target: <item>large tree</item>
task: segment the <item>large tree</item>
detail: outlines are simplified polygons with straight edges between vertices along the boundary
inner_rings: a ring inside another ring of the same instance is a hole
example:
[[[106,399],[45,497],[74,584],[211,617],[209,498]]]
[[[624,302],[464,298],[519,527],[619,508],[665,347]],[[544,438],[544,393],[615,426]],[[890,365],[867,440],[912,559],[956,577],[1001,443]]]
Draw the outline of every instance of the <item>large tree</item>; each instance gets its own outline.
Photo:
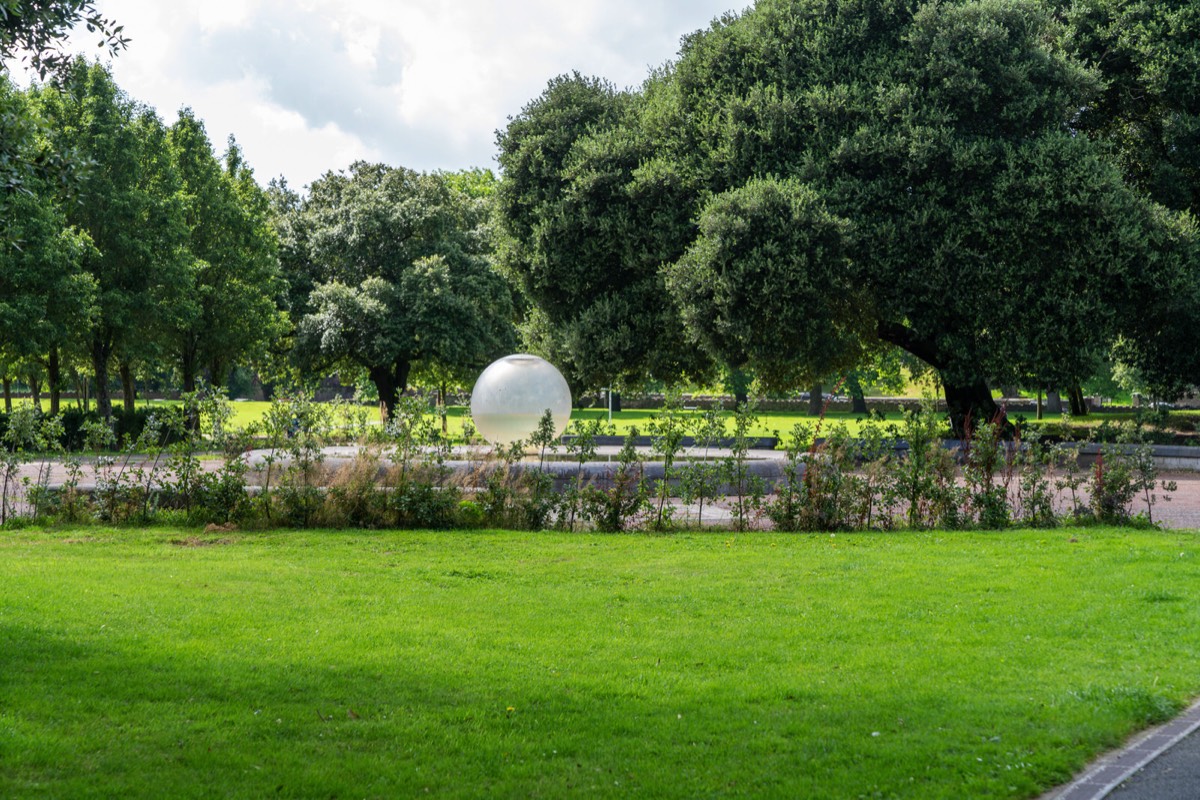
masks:
[[[614,193],[641,196],[669,192],[700,225],[677,228],[682,255],[666,267],[669,284],[697,340],[720,359],[785,379],[819,375],[884,341],[908,351],[939,370],[955,426],[999,414],[987,384],[1047,375],[1088,374],[1114,340],[1144,336],[1145,311],[1187,282],[1195,232],[1191,222],[1160,207],[1128,182],[1107,149],[1074,127],[1081,109],[1101,90],[1095,73],[1061,47],[1064,30],[1042,4],[1009,0],[948,3],[913,0],[760,0],[754,8],[686,39],[679,60],[648,80],[638,114],[639,135],[654,145]]]
[[[62,348],[88,328],[87,310],[93,286],[78,273],[79,264],[89,245],[87,237],[66,226],[51,186],[70,188],[87,163],[70,152],[46,146],[41,117],[9,83],[8,72],[11,62],[18,59],[41,78],[64,71],[71,58],[64,52],[66,39],[73,28],[84,25],[109,55],[115,55],[128,44],[121,26],[99,13],[91,0],[0,0],[0,261],[5,261],[4,296],[9,327],[18,332],[18,342],[10,343],[47,368],[52,413],[58,412]],[[36,311],[39,302],[45,303],[44,314]],[[9,382],[5,376],[5,394],[7,403]]]
[[[188,293],[171,319],[169,348],[181,373],[184,391],[195,391],[197,375],[207,368],[212,383],[221,386],[232,363],[260,349],[266,342],[281,332],[281,319],[275,302],[282,290],[273,231],[269,228],[267,199],[244,160],[235,141],[230,140],[223,166],[216,158],[202,122],[186,107],[169,131],[171,153],[182,182],[188,233],[187,248],[191,258],[191,279]]]
[[[711,371],[710,359],[686,342],[679,316],[666,297],[659,265],[682,254],[681,244],[692,229],[691,208],[670,178],[654,172],[654,144],[637,122],[641,96],[617,90],[605,81],[574,74],[553,79],[541,96],[527,105],[497,136],[503,178],[498,192],[500,216],[507,240],[501,263],[534,306],[526,325],[526,337],[563,368],[569,380],[580,388],[605,386],[621,380],[636,384],[651,376],[668,381],[689,373],[696,377]],[[661,180],[638,180],[647,171]]]
[[[65,69],[70,57],[64,53],[65,41],[71,30],[81,24],[99,38],[99,46],[113,56],[127,45],[122,26],[100,14],[91,0],[0,0],[0,81],[7,87],[9,60],[20,60],[42,78]],[[0,89],[0,212],[4,211],[11,192],[21,190],[27,183],[53,176],[61,179],[79,165],[68,154],[44,150],[35,151],[29,147],[37,133],[37,118],[6,89]],[[12,214],[0,213],[0,237],[4,236],[5,224]]]
[[[347,173],[328,173],[311,186],[309,194],[291,213],[290,228],[304,230],[297,240],[306,244],[306,257],[291,256],[285,261],[309,269],[314,286],[296,326],[297,354],[312,368],[344,366],[367,372],[389,414],[408,383],[410,372],[416,362],[482,366],[514,347],[511,294],[506,281],[491,268],[487,203],[440,174],[421,174],[405,169],[357,161]]]
[[[41,110],[48,122],[52,145],[57,152],[71,150],[90,162],[64,205],[68,222],[89,236],[94,247],[82,262],[96,284],[96,316],[88,332],[87,346],[96,379],[97,411],[110,416],[109,370],[115,356],[130,358],[161,342],[191,285],[191,260],[186,251],[187,236],[181,183],[169,153],[166,128],[152,110],[135,102],[118,87],[105,67],[80,60],[72,64],[53,85],[34,90]]]

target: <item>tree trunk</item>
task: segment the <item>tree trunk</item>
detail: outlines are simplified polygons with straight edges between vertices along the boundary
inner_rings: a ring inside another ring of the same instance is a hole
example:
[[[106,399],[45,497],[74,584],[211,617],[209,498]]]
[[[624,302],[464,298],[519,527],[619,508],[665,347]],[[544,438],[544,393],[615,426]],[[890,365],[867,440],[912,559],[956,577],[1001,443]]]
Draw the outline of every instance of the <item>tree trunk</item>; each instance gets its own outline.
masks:
[[[128,362],[121,361],[119,370],[122,383],[123,403],[126,414],[132,414],[135,408],[136,392],[131,368]]]
[[[444,380],[438,385],[438,404],[441,411],[442,434],[448,436],[448,418],[446,401],[447,395],[447,386]]]
[[[1074,385],[1068,389],[1068,397],[1070,408],[1071,416],[1088,416],[1088,408],[1082,392],[1082,388],[1078,385]]]
[[[209,366],[209,371],[211,376],[209,382],[213,388],[219,388],[227,386],[229,370],[224,369],[223,364],[217,360],[213,360]]]
[[[183,391],[185,395],[196,393],[196,358],[193,350],[187,349],[183,354],[181,366],[183,383]],[[192,409],[188,411],[184,423],[188,431],[195,432],[199,430],[200,422],[198,411],[192,405]]]
[[[876,328],[880,338],[897,346],[937,369],[942,374],[953,435],[962,438],[968,426],[983,422],[997,421],[1001,424],[1006,435],[1011,435],[1013,427],[992,398],[985,380],[981,378],[952,384],[944,378],[948,361],[933,343],[915,335],[912,330],[901,324],[885,322],[880,322]]]
[[[852,400],[852,413],[859,415],[866,415],[870,413],[866,403],[863,389],[857,373],[851,372],[847,377],[846,384]]]
[[[1044,416],[1043,395],[1043,391],[1039,388],[1036,395],[1036,420],[1042,420]]]
[[[97,412],[105,421],[112,418],[112,406],[108,386],[109,379],[108,364],[112,351],[112,344],[99,339],[93,339],[91,351],[94,372],[97,386],[96,399]]]
[[[1062,401],[1059,392],[1054,390],[1047,390],[1046,395],[1046,411],[1051,414],[1058,415],[1062,415]]]
[[[734,392],[735,404],[739,406],[745,405],[748,401],[748,392],[744,389],[739,389]]]
[[[621,402],[621,393],[619,392],[611,391],[610,404],[610,408],[614,413],[618,413],[622,411]]]
[[[977,380],[969,384],[945,384],[945,394],[952,431],[955,438],[962,439],[968,438],[968,432],[981,424],[997,422],[1007,431],[1011,430],[1011,425],[995,402],[985,381]]]
[[[41,413],[41,382],[34,376],[30,374],[28,381],[31,393],[32,403],[35,409]]]
[[[50,396],[50,416],[57,416],[60,412],[61,390],[61,368],[59,348],[54,346],[49,350],[47,365],[47,379]]]
[[[824,407],[823,398],[823,386],[819,383],[815,383],[810,390],[808,412],[809,416],[820,417]]]
[[[184,393],[192,393],[196,391],[196,375],[197,371],[196,358],[196,354],[193,349],[189,347],[184,350],[181,359],[181,371]]]
[[[2,381],[5,409],[5,414],[12,414],[11,378],[5,377],[0,380]]]
[[[407,388],[407,379],[410,369],[410,362],[397,360],[390,367],[381,365],[373,366],[369,369],[369,376],[376,388],[380,400],[383,404],[386,415],[390,420],[401,393]]]

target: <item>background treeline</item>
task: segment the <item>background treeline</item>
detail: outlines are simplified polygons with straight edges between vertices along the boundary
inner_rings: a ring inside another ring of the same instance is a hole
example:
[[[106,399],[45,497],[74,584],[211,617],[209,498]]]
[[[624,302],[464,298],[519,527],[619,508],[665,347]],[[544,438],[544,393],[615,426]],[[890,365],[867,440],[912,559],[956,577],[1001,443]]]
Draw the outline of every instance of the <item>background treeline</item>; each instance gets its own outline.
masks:
[[[510,288],[490,265],[489,202],[495,180],[487,172],[425,175],[383,165],[356,163],[345,173],[328,173],[302,197],[280,180],[260,187],[233,137],[217,155],[200,120],[186,107],[171,126],[117,87],[107,67],[77,59],[28,92],[0,85],[4,103],[24,115],[29,130],[22,155],[32,167],[57,153],[62,165],[28,169],[3,197],[3,232],[0,241],[0,378],[4,382],[6,410],[11,410],[11,384],[18,379],[57,415],[63,392],[73,390],[81,407],[112,417],[111,388],[120,384],[127,412],[131,412],[139,384],[192,392],[199,378],[222,387],[236,366],[249,365],[266,378],[294,384],[338,371],[350,381],[367,378],[390,408],[415,369],[431,383],[455,382],[516,346]]]
[[[390,408],[414,381],[444,392],[466,383],[492,358],[520,347],[547,356],[563,369],[576,394],[605,387],[723,383],[733,393],[809,389],[815,405],[832,384],[861,398],[864,384],[898,385],[903,370],[937,374],[955,431],[1000,416],[990,390],[1022,388],[1066,397],[1075,413],[1085,413],[1082,386],[1099,374],[1168,401],[1195,384],[1200,373],[1200,242],[1194,217],[1200,190],[1200,11],[1193,3],[1114,0],[763,0],[685,38],[679,54],[630,91],[581,74],[558,76],[497,133],[501,178],[486,170],[428,174],[362,161],[295,191],[282,178],[260,186],[232,138],[220,155],[187,108],[169,125],[119,89],[103,65],[48,56],[35,63],[46,79],[25,92],[0,84],[0,379],[21,381],[57,411],[68,388],[109,417],[116,385],[128,404],[146,380],[190,392],[199,377],[221,386],[234,366],[250,366],[265,382],[305,383],[335,372]],[[120,49],[120,28],[85,15],[91,4],[39,4],[71,13],[42,20],[48,28],[87,20]],[[17,19],[0,39],[0,52],[39,51],[38,30]]]

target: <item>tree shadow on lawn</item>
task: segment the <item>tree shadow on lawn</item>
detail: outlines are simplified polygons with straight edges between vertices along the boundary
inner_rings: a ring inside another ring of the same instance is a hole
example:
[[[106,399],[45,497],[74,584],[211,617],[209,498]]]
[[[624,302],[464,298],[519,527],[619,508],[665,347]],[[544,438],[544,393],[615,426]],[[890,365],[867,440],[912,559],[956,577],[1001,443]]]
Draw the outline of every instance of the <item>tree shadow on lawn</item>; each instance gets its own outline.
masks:
[[[1026,707],[1025,699],[997,694],[964,707],[958,695],[942,690],[936,677],[920,687],[850,679],[840,686],[809,685],[804,669],[757,671],[754,665],[624,665],[621,676],[591,674],[572,665],[555,672],[515,659],[501,670],[496,653],[483,653],[478,662],[419,663],[376,641],[363,648],[365,658],[353,664],[319,655],[297,661],[230,650],[207,652],[194,642],[161,643],[133,635],[95,633],[86,641],[70,640],[54,630],[0,625],[0,796],[73,796],[400,796],[418,792],[559,795],[595,786],[601,794],[623,794],[633,787],[660,797],[723,793],[786,796],[857,796],[885,790],[901,797],[1024,797],[1064,780],[1083,764],[1132,711],[1128,696],[1076,693],[1047,708]],[[1049,751],[1031,749],[1050,719],[1057,720]],[[951,720],[971,735],[948,741],[942,729]]]

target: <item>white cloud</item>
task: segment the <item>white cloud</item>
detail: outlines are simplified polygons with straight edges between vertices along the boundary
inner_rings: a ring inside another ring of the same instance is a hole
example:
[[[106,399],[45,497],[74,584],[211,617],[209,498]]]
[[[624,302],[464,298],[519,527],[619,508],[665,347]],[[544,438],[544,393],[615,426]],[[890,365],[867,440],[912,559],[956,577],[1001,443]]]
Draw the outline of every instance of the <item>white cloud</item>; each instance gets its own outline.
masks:
[[[100,11],[122,23],[133,42],[112,65],[118,83],[134,98],[156,107],[169,124],[180,106],[190,106],[203,119],[218,150],[233,132],[261,181],[282,174],[297,188],[360,157],[425,170],[494,165],[494,134],[555,76],[573,70],[604,77],[619,86],[639,86],[649,68],[675,57],[680,37],[739,4],[728,0],[549,0],[353,0],[99,0]]]

